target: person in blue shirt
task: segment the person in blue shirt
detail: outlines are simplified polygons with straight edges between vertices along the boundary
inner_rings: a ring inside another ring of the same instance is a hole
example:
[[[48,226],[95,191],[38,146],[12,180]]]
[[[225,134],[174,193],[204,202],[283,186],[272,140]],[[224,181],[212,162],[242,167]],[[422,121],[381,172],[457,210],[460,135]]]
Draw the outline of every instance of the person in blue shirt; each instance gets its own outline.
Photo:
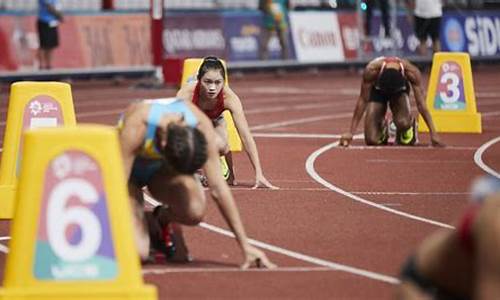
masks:
[[[276,267],[262,251],[249,244],[238,209],[228,185],[222,175],[219,158],[219,153],[215,143],[216,135],[212,123],[205,114],[192,103],[178,98],[166,98],[162,99],[144,100],[130,105],[118,124],[120,142],[126,175],[129,180],[129,192],[135,213],[135,235],[137,247],[141,258],[146,261],[149,257],[150,243],[155,249],[164,253],[167,260],[187,263],[190,259],[180,231],[175,232],[175,228],[169,228],[173,223],[192,226],[199,224],[205,215],[207,206],[204,189],[194,174],[201,168],[207,178],[211,196],[215,201],[220,212],[231,229],[243,253],[244,261],[241,268],[248,268],[254,263],[259,267]],[[156,207],[152,214],[147,214],[145,219],[143,208],[143,193],[146,188],[152,197],[164,205]],[[174,242],[180,241],[179,245],[172,245],[170,232],[174,232]],[[179,252],[171,251],[173,246],[179,247]],[[148,230],[154,227],[160,230]]]
[[[63,16],[60,10],[58,9],[59,5],[58,0],[38,0],[38,12],[37,27],[39,38],[39,47],[38,56],[40,69],[52,69],[52,58],[53,50],[58,47],[59,43],[58,25],[63,21]]]

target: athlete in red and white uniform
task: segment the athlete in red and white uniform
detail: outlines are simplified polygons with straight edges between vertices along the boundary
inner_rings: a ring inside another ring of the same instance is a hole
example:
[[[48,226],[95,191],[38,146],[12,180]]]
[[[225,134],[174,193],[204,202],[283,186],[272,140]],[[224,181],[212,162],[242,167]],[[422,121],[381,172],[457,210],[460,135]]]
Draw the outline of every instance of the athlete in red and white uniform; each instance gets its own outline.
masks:
[[[264,176],[256,144],[251,133],[244,113],[242,104],[239,98],[229,86],[225,85],[226,79],[225,69],[221,61],[215,57],[206,57],[203,61],[199,69],[197,76],[197,81],[186,84],[178,91],[177,96],[187,101],[191,101],[203,111],[213,122],[217,135],[217,142],[218,148],[221,154],[225,155],[232,175],[234,173],[232,169],[232,160],[229,149],[226,123],[221,115],[224,110],[228,110],[231,114],[233,118],[235,126],[242,140],[243,145],[248,156],[255,170],[255,183],[254,188],[261,187],[265,187],[273,189],[277,189],[277,187],[271,184]],[[233,177],[227,181],[231,184],[236,184]]]
[[[388,138],[387,122],[385,116],[389,106],[392,113],[393,121],[396,127],[396,143],[403,145],[414,145],[417,141],[417,131],[415,117],[411,115],[410,91],[413,90],[416,106],[430,130],[430,137],[432,146],[443,146],[437,134],[430,114],[425,103],[421,74],[417,67],[406,60],[396,57],[380,57],[371,61],[365,68],[363,75],[360,94],[353,115],[349,132],[342,135],[340,145],[349,146],[362,118],[365,114],[364,136],[366,145],[382,145],[387,144]]]
[[[482,184],[483,193],[485,185],[489,190],[480,197],[479,201],[471,202],[459,220],[456,230],[443,229],[426,238],[423,242],[409,258],[402,271],[401,278],[402,283],[398,287],[398,299],[500,299],[500,179],[492,177],[483,177],[473,185]]]

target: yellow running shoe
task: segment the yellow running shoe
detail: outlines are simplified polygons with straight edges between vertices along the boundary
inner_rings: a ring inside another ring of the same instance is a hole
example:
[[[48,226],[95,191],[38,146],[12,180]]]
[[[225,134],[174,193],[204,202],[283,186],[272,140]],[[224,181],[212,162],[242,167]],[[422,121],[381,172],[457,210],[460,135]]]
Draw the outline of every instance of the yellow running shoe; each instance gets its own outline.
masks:
[[[223,177],[226,181],[228,179],[230,175],[230,171],[228,165],[224,156],[220,156],[221,169],[223,176]]]

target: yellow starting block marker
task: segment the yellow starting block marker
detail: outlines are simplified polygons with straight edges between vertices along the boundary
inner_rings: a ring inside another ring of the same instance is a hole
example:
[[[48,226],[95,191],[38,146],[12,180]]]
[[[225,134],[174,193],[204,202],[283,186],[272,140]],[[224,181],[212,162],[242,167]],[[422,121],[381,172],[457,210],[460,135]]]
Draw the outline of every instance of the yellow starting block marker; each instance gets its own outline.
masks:
[[[43,128],[25,131],[24,139],[24,161],[21,168],[17,197],[17,207],[11,229],[10,249],[7,259],[3,286],[0,290],[0,299],[142,299],[157,299],[155,287],[143,285],[138,255],[134,244],[131,211],[116,130],[110,127],[86,125],[54,128]]]
[[[242,151],[242,144],[241,139],[235,126],[232,116],[230,112],[226,110],[223,112],[223,116],[226,122],[228,137],[228,141],[229,147],[231,152],[237,152]],[[184,60],[182,76],[181,82],[181,86],[186,84],[197,80],[197,74],[200,67],[204,59],[198,58],[189,58]],[[226,80],[225,85],[228,85],[228,81],[227,68],[226,70]],[[222,60],[221,61],[226,69],[226,63]]]
[[[38,127],[51,127],[63,125],[74,125],[76,122],[70,85],[65,83],[55,82],[18,82],[12,84],[10,93],[6,127],[4,137],[2,158],[0,166],[0,218],[5,219],[12,218],[15,205],[14,203],[19,169],[22,156],[22,132],[27,129]]]
[[[470,59],[468,53],[456,53],[443,52],[434,54],[426,101],[426,104],[432,116],[437,132],[463,132],[482,133],[481,120],[481,115],[477,113],[476,102],[473,83]],[[429,130],[421,116],[419,116],[419,131],[428,132]]]

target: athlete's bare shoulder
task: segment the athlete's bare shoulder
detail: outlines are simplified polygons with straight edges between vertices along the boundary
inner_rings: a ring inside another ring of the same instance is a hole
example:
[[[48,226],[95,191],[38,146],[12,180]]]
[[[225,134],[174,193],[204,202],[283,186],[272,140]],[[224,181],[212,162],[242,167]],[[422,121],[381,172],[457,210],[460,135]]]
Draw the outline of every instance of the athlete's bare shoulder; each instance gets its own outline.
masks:
[[[369,62],[365,68],[363,75],[363,80],[366,82],[374,81],[378,75],[382,66],[383,60],[384,59],[380,57],[373,60]]]

